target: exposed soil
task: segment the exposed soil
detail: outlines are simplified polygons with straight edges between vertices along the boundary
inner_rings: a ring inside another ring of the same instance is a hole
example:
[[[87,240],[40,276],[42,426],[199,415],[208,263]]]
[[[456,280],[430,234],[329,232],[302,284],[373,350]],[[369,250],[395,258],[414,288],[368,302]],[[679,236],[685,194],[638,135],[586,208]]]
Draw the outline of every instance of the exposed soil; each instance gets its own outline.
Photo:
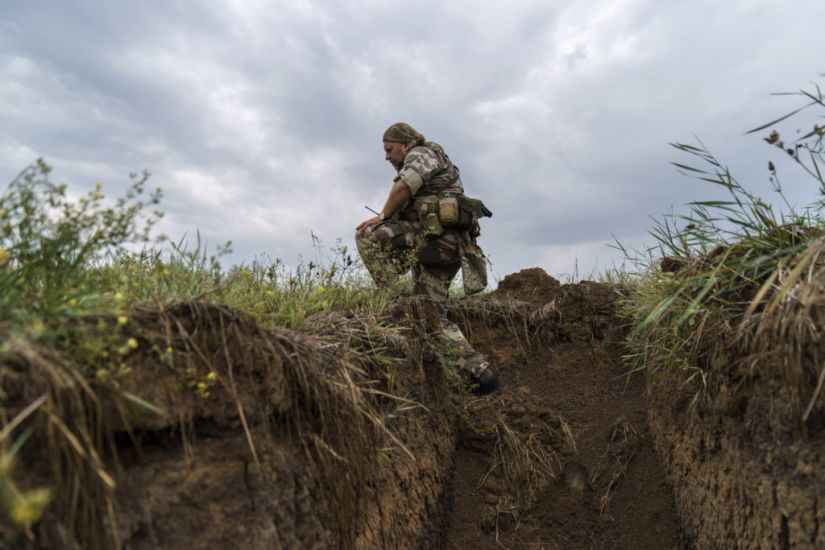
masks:
[[[699,548],[820,549],[825,547],[825,510],[821,504],[825,487],[825,472],[820,468],[825,452],[825,437],[822,433],[806,438],[786,436],[778,442],[776,435],[766,433],[767,420],[743,422],[740,411],[724,410],[717,399],[717,411],[698,414],[688,406],[689,399],[674,389],[684,385],[684,375],[675,373],[655,383],[655,399],[651,400],[650,423],[670,482],[674,488],[677,509],[684,529]]]
[[[133,369],[119,380],[120,388],[167,413],[159,416],[101,387],[95,400],[88,399],[71,367],[50,356],[48,351],[7,338],[13,359],[3,365],[1,381],[7,404],[32,402],[32,396],[48,394],[64,429],[54,438],[44,427],[48,417],[38,417],[36,440],[21,451],[23,469],[17,469],[20,486],[53,486],[55,497],[30,536],[15,529],[0,515],[0,548],[382,548],[443,547],[449,479],[456,445],[455,426],[443,406],[444,379],[414,345],[424,340],[415,327],[380,330],[342,311],[314,319],[303,331],[260,328],[254,320],[229,309],[189,302],[163,311],[134,312],[133,320],[140,329],[139,351],[126,358]],[[207,380],[208,371],[217,375],[206,396],[195,393],[185,380]],[[95,456],[102,456],[100,463],[85,460],[98,433],[105,434]],[[173,349],[174,364],[159,362],[155,350]],[[113,484],[103,485],[99,466],[103,461]],[[80,433],[68,446],[60,433]]]
[[[620,349],[610,342],[614,298],[605,286],[586,283],[562,286],[539,269],[508,276],[489,300],[506,299],[523,301],[535,312],[555,308],[562,321],[528,348],[509,324],[470,315],[465,317],[473,342],[500,370],[503,390],[500,396],[481,398],[469,404],[471,419],[478,417],[483,424],[490,408],[527,433],[541,431],[549,419],[569,427],[573,440],[554,441],[558,461],[554,478],[540,488],[529,508],[513,507],[511,493],[496,469],[491,469],[491,444],[472,430],[463,430],[457,453],[447,546],[454,549],[475,548],[621,548],[660,549],[682,547],[673,497],[654,449],[648,426],[644,382],[639,376],[628,379],[620,361]]]

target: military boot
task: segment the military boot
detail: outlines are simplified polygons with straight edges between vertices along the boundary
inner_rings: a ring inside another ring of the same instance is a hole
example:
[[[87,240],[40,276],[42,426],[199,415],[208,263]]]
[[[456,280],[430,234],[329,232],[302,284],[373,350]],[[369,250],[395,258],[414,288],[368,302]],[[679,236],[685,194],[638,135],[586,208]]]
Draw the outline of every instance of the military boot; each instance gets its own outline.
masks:
[[[500,379],[497,373],[489,365],[477,375],[473,375],[471,378],[470,389],[473,394],[479,396],[488,394],[500,390]]]

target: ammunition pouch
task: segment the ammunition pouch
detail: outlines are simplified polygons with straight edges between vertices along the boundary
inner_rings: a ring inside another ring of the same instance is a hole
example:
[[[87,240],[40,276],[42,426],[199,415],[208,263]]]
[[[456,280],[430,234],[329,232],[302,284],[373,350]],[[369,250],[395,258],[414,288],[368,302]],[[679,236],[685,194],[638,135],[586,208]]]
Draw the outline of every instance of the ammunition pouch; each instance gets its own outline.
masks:
[[[492,212],[485,206],[481,200],[472,198],[461,194],[442,197],[439,200],[439,212],[448,215],[441,218],[441,222],[444,226],[462,231],[469,231],[477,236],[479,232],[478,220],[483,217],[488,217],[492,216]]]
[[[420,224],[425,237],[437,237],[443,235],[444,229],[439,217],[439,199],[435,196],[423,196],[421,197],[416,197],[413,202],[413,206],[417,220]]]
[[[420,223],[426,237],[436,237],[442,235],[445,228],[469,232],[471,237],[477,237],[480,233],[478,222],[479,218],[492,216],[492,212],[485,206],[481,200],[468,197],[462,194],[443,193],[438,195],[430,195],[415,197],[411,203],[399,213],[399,219],[407,221],[415,221]]]

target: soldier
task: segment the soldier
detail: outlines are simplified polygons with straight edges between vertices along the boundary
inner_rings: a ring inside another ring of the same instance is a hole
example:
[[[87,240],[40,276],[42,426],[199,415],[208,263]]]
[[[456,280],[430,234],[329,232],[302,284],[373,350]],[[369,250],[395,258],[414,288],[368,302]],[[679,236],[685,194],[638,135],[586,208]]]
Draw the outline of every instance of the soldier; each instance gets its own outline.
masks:
[[[484,256],[476,242],[479,231],[477,221],[479,217],[492,215],[481,202],[465,196],[458,170],[438,143],[425,140],[424,136],[406,123],[395,123],[387,129],[383,137],[385,156],[397,171],[392,189],[379,215],[366,220],[356,227],[356,244],[363,261],[378,286],[390,285],[398,276],[412,269],[414,284],[413,294],[426,294],[444,310],[451,282],[461,267],[463,273],[465,292],[469,295],[486,287],[486,269]],[[459,362],[472,378],[471,388],[475,394],[485,394],[500,389],[499,377],[482,354],[474,350],[456,325],[442,315],[442,334],[461,351]]]

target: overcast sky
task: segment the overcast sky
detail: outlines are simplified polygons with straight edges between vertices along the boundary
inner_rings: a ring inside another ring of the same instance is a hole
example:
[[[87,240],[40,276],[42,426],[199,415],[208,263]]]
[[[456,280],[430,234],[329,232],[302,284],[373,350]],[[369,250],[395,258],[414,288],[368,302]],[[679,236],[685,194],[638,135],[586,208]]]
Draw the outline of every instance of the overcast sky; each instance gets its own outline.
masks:
[[[228,262],[248,262],[261,252],[290,264],[313,255],[311,231],[328,247],[340,237],[351,246],[354,227],[383,204],[395,170],[382,159],[381,132],[394,121],[408,121],[428,138],[440,142],[461,170],[467,194],[482,198],[496,215],[484,222],[481,243],[492,261],[495,279],[525,267],[540,266],[555,275],[600,271],[620,261],[610,236],[637,247],[648,241],[649,218],[710,194],[710,188],[676,173],[668,162],[685,160],[667,143],[701,138],[747,186],[769,195],[767,160],[777,162],[792,201],[807,202],[816,188],[758,136],[743,133],[801,104],[800,99],[770,95],[823,84],[825,0],[730,0],[550,0],[389,2],[384,0],[270,1],[265,0],[120,2],[98,0],[6,1],[0,16],[0,181],[6,182],[40,156],[55,167],[55,177],[79,193],[102,181],[105,191],[116,194],[128,184],[128,174],[146,168],[165,191],[163,230],[174,239],[199,232],[214,247],[231,238],[235,250]]]

